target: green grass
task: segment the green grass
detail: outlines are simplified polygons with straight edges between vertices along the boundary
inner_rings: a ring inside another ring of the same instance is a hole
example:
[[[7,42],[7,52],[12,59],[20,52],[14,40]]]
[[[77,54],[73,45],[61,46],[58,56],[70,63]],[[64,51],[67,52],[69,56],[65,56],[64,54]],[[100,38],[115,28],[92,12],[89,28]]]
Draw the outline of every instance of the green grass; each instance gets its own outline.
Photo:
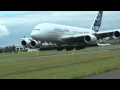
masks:
[[[26,53],[10,54],[0,55],[0,78],[3,79],[8,79],[6,78],[15,79],[25,79],[23,78],[28,79],[57,79],[77,79],[92,75],[100,74],[101,73],[116,69],[120,68],[120,49],[116,50],[114,50],[107,52],[90,53],[86,54],[79,54],[74,56],[70,55],[64,56],[51,57],[41,58],[30,58],[30,56],[36,56],[36,53]],[[72,52],[61,51],[63,52],[53,51],[41,51],[43,52],[39,52],[39,56],[46,55],[64,53],[70,53]],[[105,46],[104,48],[98,47],[90,48],[86,48],[85,50],[81,50],[84,51],[97,50],[101,49],[110,48],[115,48],[120,46],[115,45],[117,46]]]
[[[17,58],[18,57],[24,58],[24,57],[29,57],[29,56],[36,56],[36,52],[28,52],[26,53],[26,52],[17,53],[17,54],[4,54],[4,55],[0,54],[0,60],[2,60],[2,59],[6,59],[6,58]],[[98,46],[97,47],[90,47],[90,48],[86,48],[76,52],[92,51],[91,50],[104,50],[104,49],[111,49],[111,48],[120,48],[120,45],[111,45],[111,46],[104,46],[104,48],[101,47],[98,47]],[[43,55],[52,55],[52,54],[64,54],[64,53],[71,53],[72,51],[71,52],[64,50],[62,51],[53,50],[53,51],[40,51],[38,56],[43,56]],[[74,51],[74,50],[73,51]]]

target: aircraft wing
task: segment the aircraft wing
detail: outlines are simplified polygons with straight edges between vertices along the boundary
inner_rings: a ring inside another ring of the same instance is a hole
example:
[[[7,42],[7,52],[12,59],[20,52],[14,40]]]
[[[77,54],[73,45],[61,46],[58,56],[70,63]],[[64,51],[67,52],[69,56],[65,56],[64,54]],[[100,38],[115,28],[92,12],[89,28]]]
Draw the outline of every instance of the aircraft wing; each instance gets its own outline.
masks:
[[[88,35],[89,34],[84,34],[80,35],[82,34],[78,34],[76,35],[72,35],[62,36],[61,39],[62,41],[69,42],[84,42],[84,37]]]
[[[71,42],[69,43],[80,42],[92,43],[96,43],[98,39],[102,39],[103,38],[112,36],[119,37],[120,37],[120,30],[108,30],[110,31],[106,31],[98,32],[94,34],[82,34],[72,35],[62,36],[60,39],[65,42],[69,42],[67,43]]]
[[[120,30],[111,30],[107,31],[104,31],[98,32],[94,35],[98,38],[96,39],[101,39],[107,37],[113,36],[118,37],[120,37]]]
[[[34,40],[31,38],[20,38],[23,40]]]

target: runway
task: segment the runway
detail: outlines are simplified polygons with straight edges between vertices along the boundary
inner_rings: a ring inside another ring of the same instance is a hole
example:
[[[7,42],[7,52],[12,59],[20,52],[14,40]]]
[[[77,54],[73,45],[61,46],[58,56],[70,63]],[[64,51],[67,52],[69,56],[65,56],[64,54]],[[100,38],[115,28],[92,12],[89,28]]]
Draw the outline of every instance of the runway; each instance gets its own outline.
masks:
[[[103,73],[99,75],[90,76],[82,79],[120,79],[120,69],[118,70],[114,70],[109,72]]]
[[[24,60],[29,59],[33,58],[31,59],[38,58],[42,58],[55,57],[63,56],[72,55],[72,52],[69,52],[69,54],[66,50],[67,53],[61,54],[57,54],[49,55],[35,56],[27,56],[23,58],[17,57],[14,58],[14,57],[0,60],[1,63],[1,61],[10,60]],[[108,49],[100,50],[86,51],[82,51],[76,52],[76,56],[78,54],[82,54],[93,53],[106,52],[114,50],[116,50],[120,49],[120,48],[116,48],[114,49]]]
[[[120,48],[114,48],[116,49],[111,49],[99,50],[87,51],[82,52],[84,51],[80,52],[82,51],[79,52],[76,52],[76,54],[84,54],[91,53],[104,52],[115,50],[116,50],[120,49]],[[59,54],[49,55],[37,56],[30,56],[34,58],[39,58],[52,57],[62,56],[71,55],[71,51],[70,53],[63,54]]]

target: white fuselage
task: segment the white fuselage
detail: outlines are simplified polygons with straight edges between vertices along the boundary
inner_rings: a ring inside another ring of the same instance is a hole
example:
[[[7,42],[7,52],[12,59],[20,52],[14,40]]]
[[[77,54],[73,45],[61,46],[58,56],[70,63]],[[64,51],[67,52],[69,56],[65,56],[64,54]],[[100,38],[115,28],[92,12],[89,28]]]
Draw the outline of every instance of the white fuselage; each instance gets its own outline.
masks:
[[[64,36],[73,36],[79,34],[79,35],[82,34],[80,35],[85,34],[94,34],[94,31],[89,29],[84,28],[80,28],[76,27],[68,26],[56,24],[46,23],[41,24],[37,25],[31,33],[31,37],[36,40],[39,41],[43,42],[47,42],[50,43],[48,42],[55,43],[63,43],[64,45],[65,42],[61,40],[61,37]]]

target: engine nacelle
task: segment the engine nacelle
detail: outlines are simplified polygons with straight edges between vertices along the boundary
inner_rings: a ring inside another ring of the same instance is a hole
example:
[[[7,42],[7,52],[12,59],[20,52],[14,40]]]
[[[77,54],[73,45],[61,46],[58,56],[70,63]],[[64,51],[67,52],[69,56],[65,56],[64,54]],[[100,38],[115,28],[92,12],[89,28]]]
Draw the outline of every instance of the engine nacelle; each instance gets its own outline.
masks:
[[[88,35],[84,37],[84,41],[87,43],[96,43],[97,41],[97,37],[93,35]]]
[[[30,44],[31,47],[33,48],[37,47],[36,48],[38,47],[38,49],[41,45],[42,47],[42,45],[41,41],[32,40]]]
[[[26,47],[30,47],[30,42],[32,42],[28,39],[24,39],[26,40],[22,40],[21,43],[22,45]]]
[[[120,32],[119,31],[115,31],[113,34],[113,36],[118,37],[120,37]]]

